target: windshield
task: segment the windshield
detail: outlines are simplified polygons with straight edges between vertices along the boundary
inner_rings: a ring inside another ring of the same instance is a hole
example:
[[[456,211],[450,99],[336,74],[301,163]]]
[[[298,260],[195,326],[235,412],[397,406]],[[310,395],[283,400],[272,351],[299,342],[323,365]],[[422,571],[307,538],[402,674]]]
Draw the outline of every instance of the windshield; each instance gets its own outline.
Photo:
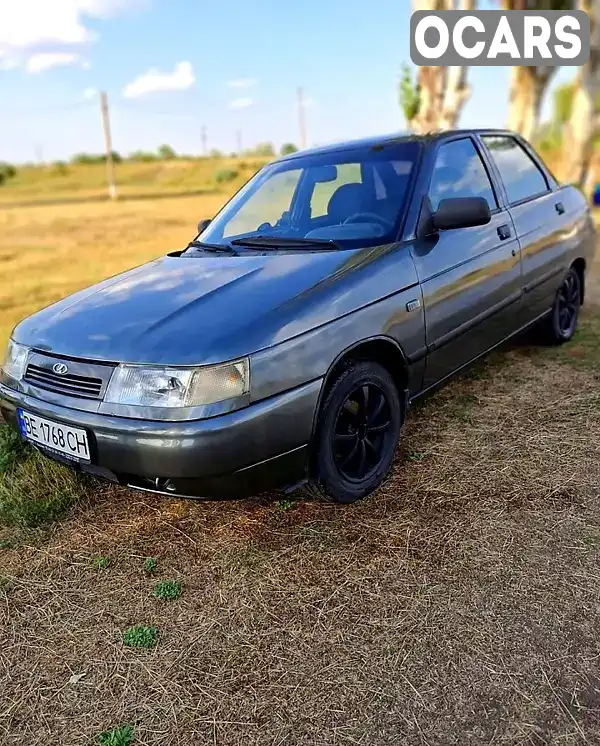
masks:
[[[315,244],[331,241],[342,247],[375,245],[396,239],[419,150],[419,143],[412,141],[373,147],[303,156],[270,165],[259,172],[222,210],[201,235],[200,241],[220,245],[242,242],[244,238],[251,238],[256,246],[259,237],[272,246],[277,238],[309,241],[314,239]]]

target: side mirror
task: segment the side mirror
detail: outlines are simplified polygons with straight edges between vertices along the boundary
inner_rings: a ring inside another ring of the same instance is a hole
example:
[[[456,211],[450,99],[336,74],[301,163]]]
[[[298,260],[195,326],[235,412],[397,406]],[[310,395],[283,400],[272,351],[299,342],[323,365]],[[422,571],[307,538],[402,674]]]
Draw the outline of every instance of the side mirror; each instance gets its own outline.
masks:
[[[198,234],[201,234],[208,226],[211,222],[211,219],[204,219],[200,221],[199,222],[197,226],[198,232]]]
[[[491,221],[491,212],[486,199],[481,197],[464,197],[459,198],[447,198],[440,201],[437,211],[431,217],[431,224],[435,230],[448,230],[485,225]]]

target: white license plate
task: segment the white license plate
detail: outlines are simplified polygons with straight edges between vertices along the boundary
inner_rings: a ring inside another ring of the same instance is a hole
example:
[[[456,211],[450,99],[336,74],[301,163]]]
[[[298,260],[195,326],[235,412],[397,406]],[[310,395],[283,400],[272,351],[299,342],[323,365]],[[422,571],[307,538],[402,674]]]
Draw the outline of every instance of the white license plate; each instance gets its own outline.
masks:
[[[25,439],[73,460],[90,462],[90,453],[87,433],[84,429],[75,428],[31,414],[20,409],[17,412],[20,431]]]

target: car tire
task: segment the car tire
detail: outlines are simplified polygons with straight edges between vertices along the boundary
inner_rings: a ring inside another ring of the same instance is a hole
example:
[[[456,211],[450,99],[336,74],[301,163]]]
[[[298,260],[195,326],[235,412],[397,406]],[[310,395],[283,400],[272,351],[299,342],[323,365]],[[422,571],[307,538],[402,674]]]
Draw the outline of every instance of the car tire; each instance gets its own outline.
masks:
[[[556,295],[550,315],[546,318],[543,324],[543,334],[546,342],[553,345],[560,345],[571,340],[576,331],[581,303],[581,277],[575,268],[571,267],[567,273]]]
[[[373,492],[383,481],[390,471],[404,417],[403,405],[396,384],[387,369],[375,362],[361,361],[347,364],[329,385],[319,413],[312,449],[311,477],[306,488],[310,496],[331,502],[349,504],[361,499]]]

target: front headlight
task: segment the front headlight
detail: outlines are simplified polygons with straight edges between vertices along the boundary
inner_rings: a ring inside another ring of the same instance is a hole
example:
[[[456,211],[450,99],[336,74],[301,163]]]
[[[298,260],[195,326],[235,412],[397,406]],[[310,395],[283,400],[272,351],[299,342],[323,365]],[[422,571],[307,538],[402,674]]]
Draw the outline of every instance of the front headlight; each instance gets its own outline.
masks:
[[[8,344],[4,361],[2,365],[2,372],[8,377],[16,381],[21,381],[25,372],[29,348],[15,342],[11,339]]]
[[[112,376],[104,398],[105,402],[123,405],[174,408],[193,407],[212,404],[241,396],[249,391],[249,361],[244,359],[233,363],[198,368],[150,367],[123,364],[118,366]]]

